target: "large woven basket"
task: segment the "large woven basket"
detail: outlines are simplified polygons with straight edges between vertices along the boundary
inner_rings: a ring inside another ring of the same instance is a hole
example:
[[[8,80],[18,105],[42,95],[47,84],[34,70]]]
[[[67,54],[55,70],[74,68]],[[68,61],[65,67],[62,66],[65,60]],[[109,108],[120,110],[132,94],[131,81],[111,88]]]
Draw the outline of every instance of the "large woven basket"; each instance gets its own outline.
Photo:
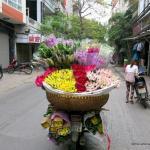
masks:
[[[98,91],[94,93],[87,92],[87,93],[68,93],[60,92],[62,91],[52,89],[52,88],[45,84],[43,84],[45,88],[48,101],[50,102],[52,106],[53,106],[57,109],[69,111],[83,111],[98,110],[107,103],[107,102],[109,98],[109,93],[110,89],[115,88],[113,87],[109,87],[109,91],[107,87],[107,93],[106,90],[102,92]]]

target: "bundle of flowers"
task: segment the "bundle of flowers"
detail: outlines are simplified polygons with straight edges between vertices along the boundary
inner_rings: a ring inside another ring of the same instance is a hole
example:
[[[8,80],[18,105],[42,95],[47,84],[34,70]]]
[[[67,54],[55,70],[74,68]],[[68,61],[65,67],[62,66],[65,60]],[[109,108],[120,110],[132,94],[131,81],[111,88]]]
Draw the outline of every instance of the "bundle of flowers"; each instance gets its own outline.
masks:
[[[76,45],[76,43],[72,40],[70,39],[66,40],[62,38],[57,38],[53,35],[49,35],[51,36],[47,37],[43,43],[41,43],[38,49],[39,53],[41,58],[45,60],[46,63],[47,61],[48,66],[52,67],[61,68],[68,68],[73,61],[73,55]]]
[[[84,117],[85,126],[91,133],[96,134],[98,132],[100,134],[104,134],[104,129],[102,120],[100,115],[98,114],[93,113],[95,112],[88,112]]]
[[[42,127],[46,129],[49,129],[49,133],[48,136],[50,140],[58,143],[66,141],[68,139],[71,132],[71,126],[70,122],[69,117],[65,112],[57,111],[55,111],[49,104],[46,114],[44,114],[44,117],[41,123]]]
[[[101,49],[97,48],[92,47],[94,48],[89,48],[86,50],[80,50],[75,52],[74,55],[75,61],[79,63],[79,64],[86,65],[95,65],[97,69],[100,68],[106,67],[107,63],[106,59],[102,56],[100,54],[100,50]]]

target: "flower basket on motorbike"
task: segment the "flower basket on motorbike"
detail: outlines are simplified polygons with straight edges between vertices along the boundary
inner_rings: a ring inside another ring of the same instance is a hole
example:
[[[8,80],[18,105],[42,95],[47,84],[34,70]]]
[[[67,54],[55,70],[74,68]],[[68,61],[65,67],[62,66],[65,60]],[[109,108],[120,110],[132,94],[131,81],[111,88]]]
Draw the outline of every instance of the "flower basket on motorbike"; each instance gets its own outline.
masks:
[[[47,99],[55,108],[59,110],[74,111],[85,111],[96,110],[100,110],[100,108],[106,104],[109,98],[109,91],[113,89],[115,86],[113,85],[106,88],[90,92],[74,93],[70,93],[64,92],[60,90],[54,89],[52,87],[45,83],[43,83],[43,85],[45,89],[47,97]]]

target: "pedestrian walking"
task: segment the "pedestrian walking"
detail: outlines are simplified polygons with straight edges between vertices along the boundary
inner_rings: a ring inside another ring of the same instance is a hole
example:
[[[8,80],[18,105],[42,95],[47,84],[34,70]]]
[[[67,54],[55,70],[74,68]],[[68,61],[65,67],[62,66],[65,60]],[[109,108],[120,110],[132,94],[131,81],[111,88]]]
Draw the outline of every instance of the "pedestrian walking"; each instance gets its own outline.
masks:
[[[126,103],[130,102],[129,101],[133,104],[134,103],[133,99],[134,93],[135,76],[138,76],[138,70],[137,61],[133,60],[132,59],[131,64],[127,65],[125,71],[126,89],[127,87],[126,96]]]

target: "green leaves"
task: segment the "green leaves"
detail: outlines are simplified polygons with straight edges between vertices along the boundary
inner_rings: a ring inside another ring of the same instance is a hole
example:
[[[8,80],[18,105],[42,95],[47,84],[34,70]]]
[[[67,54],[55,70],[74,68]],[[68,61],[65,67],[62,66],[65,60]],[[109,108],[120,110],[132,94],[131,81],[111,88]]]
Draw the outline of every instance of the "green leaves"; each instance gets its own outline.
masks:
[[[41,57],[44,58],[48,58],[52,56],[52,50],[48,47],[47,47],[45,43],[41,43],[39,47],[38,46],[38,50],[39,52]]]
[[[67,23],[67,16],[62,13],[58,13],[56,14],[55,14],[51,16],[46,17],[43,22],[41,26],[40,27],[40,32],[45,35],[49,35],[49,34],[53,33],[57,36],[63,36],[61,35],[65,34],[67,27],[68,23],[67,25],[68,21]]]
[[[130,10],[126,10],[128,11],[125,13],[117,13],[112,16],[109,21],[110,25],[110,28],[108,29],[109,41],[110,45],[116,45],[116,50],[119,51],[121,47],[126,47],[126,43],[121,39],[123,39],[130,36],[131,34],[132,36],[132,26],[131,22],[132,18],[132,14]]]
[[[40,33],[41,31],[44,35],[48,35],[52,33],[53,33],[58,37],[62,37],[76,39],[82,39],[87,38],[96,39],[99,41],[104,41],[104,37],[106,32],[106,28],[99,23],[94,20],[91,20],[83,18],[82,21],[82,26],[81,28],[81,24],[79,16],[71,15],[73,16],[66,16],[65,14],[59,13],[59,14],[47,17],[44,21],[40,27]]]

